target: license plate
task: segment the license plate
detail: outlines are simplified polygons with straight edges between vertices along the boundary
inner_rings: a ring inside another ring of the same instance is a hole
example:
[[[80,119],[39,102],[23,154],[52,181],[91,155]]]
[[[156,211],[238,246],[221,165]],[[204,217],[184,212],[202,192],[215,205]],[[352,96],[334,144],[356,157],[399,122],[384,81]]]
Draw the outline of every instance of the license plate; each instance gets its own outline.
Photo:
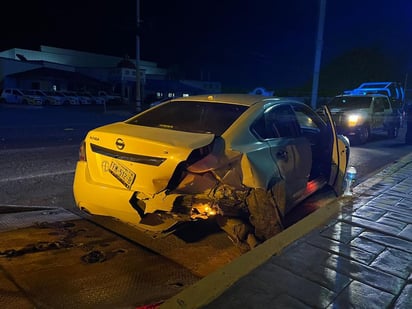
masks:
[[[135,173],[128,168],[114,161],[112,161],[110,165],[109,172],[117,179],[128,189],[130,189],[135,179],[136,175]]]

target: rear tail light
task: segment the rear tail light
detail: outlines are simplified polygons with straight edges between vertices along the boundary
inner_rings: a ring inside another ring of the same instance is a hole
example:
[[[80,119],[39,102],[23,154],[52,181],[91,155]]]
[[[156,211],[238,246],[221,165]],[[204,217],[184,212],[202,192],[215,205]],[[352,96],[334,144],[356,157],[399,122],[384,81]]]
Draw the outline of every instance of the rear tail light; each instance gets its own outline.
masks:
[[[86,156],[86,145],[85,141],[83,141],[80,146],[79,151],[79,161],[87,161]]]

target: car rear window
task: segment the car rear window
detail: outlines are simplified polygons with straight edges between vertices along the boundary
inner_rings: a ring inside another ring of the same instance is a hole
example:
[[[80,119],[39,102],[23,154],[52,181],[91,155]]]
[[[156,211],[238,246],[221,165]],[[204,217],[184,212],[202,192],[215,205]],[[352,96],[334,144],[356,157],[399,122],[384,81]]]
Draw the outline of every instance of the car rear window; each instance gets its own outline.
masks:
[[[222,135],[232,124],[247,108],[247,106],[232,104],[188,101],[174,101],[159,106],[144,113],[138,115],[128,121],[129,124],[144,126],[164,128],[166,129],[191,132],[196,133],[212,133],[218,136]]]

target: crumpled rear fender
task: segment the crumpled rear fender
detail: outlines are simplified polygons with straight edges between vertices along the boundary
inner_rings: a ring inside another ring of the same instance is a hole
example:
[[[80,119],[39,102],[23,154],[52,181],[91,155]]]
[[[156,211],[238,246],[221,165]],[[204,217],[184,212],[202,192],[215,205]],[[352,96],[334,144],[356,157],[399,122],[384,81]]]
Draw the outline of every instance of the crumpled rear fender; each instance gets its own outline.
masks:
[[[269,151],[265,149],[244,154],[240,152],[225,149],[225,141],[221,138],[216,138],[211,152],[180,171],[182,175],[175,178],[181,180],[172,187],[150,196],[140,192],[135,193],[138,202],[134,207],[140,207],[139,211],[144,215],[157,212],[163,213],[163,217],[172,216],[178,221],[187,221],[195,219],[206,219],[210,215],[219,214],[229,216],[237,216],[248,215],[248,209],[246,203],[246,199],[251,190],[256,188],[267,189],[276,177],[276,169],[272,160],[268,160],[271,156]],[[273,171],[271,176],[268,170]]]
[[[243,155],[241,159],[242,180],[242,184],[250,188],[254,188],[269,189],[274,183],[274,179],[280,179],[281,177],[278,169],[275,163],[271,158],[272,158],[269,147],[258,151],[254,151]]]
[[[264,148],[246,153],[225,149],[223,139],[218,139],[213,148],[212,152],[200,160],[187,167],[187,171],[186,175],[175,190],[172,191],[187,194],[204,194],[211,196],[215,199],[225,197],[217,194],[220,191],[216,188],[223,187],[232,191],[246,191],[255,188],[269,189],[273,184],[273,179],[279,179],[280,175],[275,163],[271,158],[270,148]]]

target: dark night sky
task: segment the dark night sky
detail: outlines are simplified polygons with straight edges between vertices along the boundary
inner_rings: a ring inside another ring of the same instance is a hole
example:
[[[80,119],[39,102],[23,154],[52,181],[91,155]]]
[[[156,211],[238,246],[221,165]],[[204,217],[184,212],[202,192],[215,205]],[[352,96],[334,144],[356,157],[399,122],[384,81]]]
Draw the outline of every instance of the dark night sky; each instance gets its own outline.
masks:
[[[219,81],[230,87],[246,86],[252,88],[259,86],[274,88],[292,86],[310,79],[313,71],[315,47],[320,0],[290,0],[286,1],[268,0],[243,1],[229,0],[181,0],[177,1],[159,0],[140,0],[140,16],[142,21],[140,32],[141,59],[156,62],[165,67],[175,65],[186,74],[186,78],[198,79],[202,76]],[[126,0],[114,1],[80,0],[62,1],[40,0],[36,1],[13,1],[6,12],[3,8],[1,50],[15,47],[38,50],[40,44],[118,56],[128,55],[135,59],[136,36],[136,1]],[[390,57],[405,58],[405,67],[411,65],[406,56],[412,55],[412,0],[393,0],[389,1],[375,0],[327,0],[322,57],[322,65],[351,49],[374,46],[382,50]]]

